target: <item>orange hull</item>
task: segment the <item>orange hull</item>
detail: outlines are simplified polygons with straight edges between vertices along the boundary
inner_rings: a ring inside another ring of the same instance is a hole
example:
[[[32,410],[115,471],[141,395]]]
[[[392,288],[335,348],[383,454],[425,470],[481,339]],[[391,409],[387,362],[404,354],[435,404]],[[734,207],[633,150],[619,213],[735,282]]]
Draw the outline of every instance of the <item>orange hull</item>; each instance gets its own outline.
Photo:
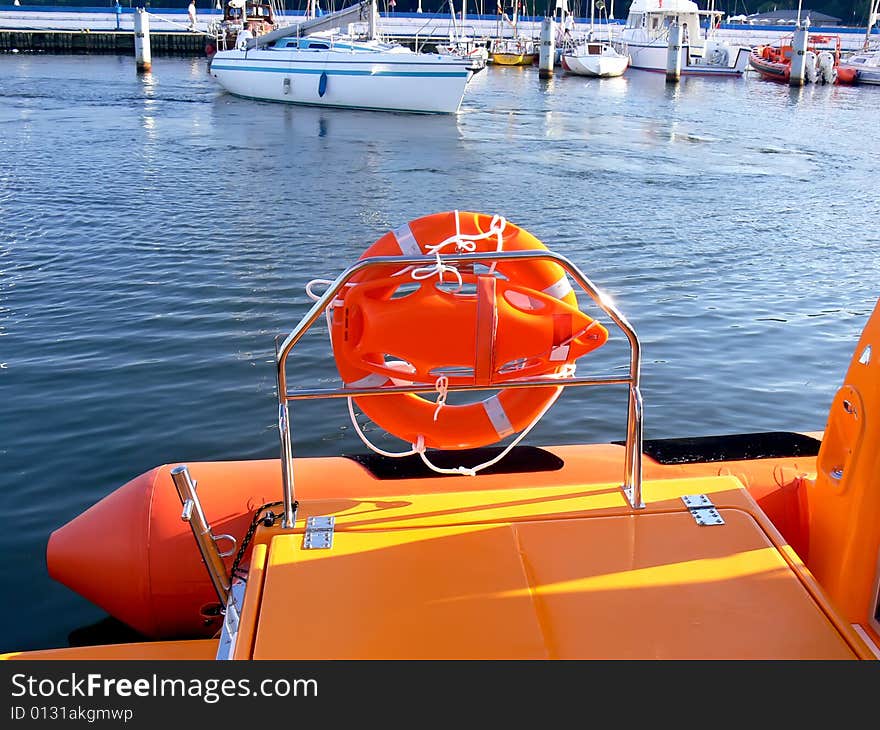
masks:
[[[576,447],[552,455],[566,458],[566,467],[531,473],[540,489],[497,481],[460,491],[407,492],[408,479],[375,480],[396,483],[398,496],[300,498],[299,526],[292,531],[261,525],[256,531],[232,659],[733,659],[871,659],[870,641],[835,606],[750,493],[733,475],[644,480],[645,508],[633,511],[615,481],[551,486],[548,475],[585,468],[587,454]],[[32,653],[5,658],[202,658],[219,645],[215,640],[147,643]],[[301,524],[318,515],[336,516],[332,550],[307,549]],[[703,495],[711,500],[723,526],[702,526],[682,502],[682,495]],[[610,447],[595,447],[596,474],[614,461]],[[290,626],[306,628],[291,635]]]
[[[180,503],[169,474],[172,465],[163,465],[137,477],[50,535],[47,551],[49,574],[148,638],[212,636],[220,626],[215,595],[198,552],[194,548],[190,527],[180,519]],[[623,446],[598,445],[549,447],[544,450],[557,467],[550,471],[492,474],[469,478],[418,475],[411,478],[378,478],[355,460],[342,457],[295,459],[295,479],[298,500],[338,500],[500,489],[515,487],[544,488],[618,481],[623,469]],[[738,477],[796,551],[805,545],[799,475],[815,471],[815,455],[673,464],[662,464],[646,455],[644,463],[645,479],[658,479],[729,474]],[[280,466],[277,460],[194,463],[189,465],[214,534],[229,533],[239,540],[246,532],[255,509],[278,498]],[[99,531],[103,534],[99,546],[90,538]],[[717,447],[723,454],[725,438],[719,438]],[[809,452],[809,438],[801,437]]]

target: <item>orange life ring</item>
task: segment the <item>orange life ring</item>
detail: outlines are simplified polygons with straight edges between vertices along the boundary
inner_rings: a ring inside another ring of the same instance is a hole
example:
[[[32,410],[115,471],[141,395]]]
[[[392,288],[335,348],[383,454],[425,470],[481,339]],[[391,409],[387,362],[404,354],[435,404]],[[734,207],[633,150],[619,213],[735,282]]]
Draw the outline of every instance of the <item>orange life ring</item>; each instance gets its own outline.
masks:
[[[462,211],[447,211],[421,217],[385,234],[363,252],[359,260],[371,257],[404,255],[411,256],[433,255],[436,248],[459,233],[465,238],[485,237],[474,243],[474,252],[490,252],[498,248],[498,236],[487,237],[498,217],[485,214]],[[562,267],[548,259],[535,261],[503,262],[496,263],[496,269],[508,279],[557,298],[573,306],[577,306],[577,298]],[[546,250],[545,246],[529,232],[505,220],[501,238],[501,248],[506,251]],[[379,272],[368,274],[371,279],[395,272],[400,266],[393,265]],[[365,274],[357,274],[349,283],[355,283],[366,278]],[[450,247],[442,253],[454,252]]]
[[[413,280],[414,269],[395,266],[357,275],[334,305],[331,323],[331,340],[338,371],[347,386],[378,387],[387,384],[436,383],[442,376],[451,384],[467,384],[487,387],[522,377],[553,374],[607,340],[608,331],[577,308],[577,300],[562,267],[550,261],[500,262],[490,274],[459,266],[461,282],[447,287],[435,276]],[[406,441],[440,449],[466,449],[491,444],[527,427],[546,407],[558,392],[555,386],[507,389],[482,401],[442,406],[417,394],[355,397],[358,407],[380,427]],[[433,254],[444,242],[443,253],[455,253],[459,241],[469,241],[476,252],[495,252],[500,243],[502,250],[547,250],[541,242],[522,229],[508,222],[499,230],[498,219],[482,214],[452,211],[423,217],[383,236],[360,257]]]

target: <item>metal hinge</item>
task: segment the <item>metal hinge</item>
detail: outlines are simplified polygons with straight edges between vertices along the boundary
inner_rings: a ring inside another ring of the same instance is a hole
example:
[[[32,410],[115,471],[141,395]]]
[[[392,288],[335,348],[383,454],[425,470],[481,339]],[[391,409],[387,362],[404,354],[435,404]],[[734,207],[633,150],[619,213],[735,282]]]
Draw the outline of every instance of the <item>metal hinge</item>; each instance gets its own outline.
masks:
[[[246,582],[240,579],[235,579],[230,588],[224,611],[224,619],[222,627],[216,656],[216,660],[232,660],[234,655],[239,631],[240,618],[246,586]]]
[[[307,518],[306,527],[303,543],[303,549],[328,549],[332,548],[335,521],[335,516],[316,516]]]
[[[697,524],[703,526],[721,525],[726,524],[710,499],[704,494],[686,495],[682,497],[682,501],[688,509]]]

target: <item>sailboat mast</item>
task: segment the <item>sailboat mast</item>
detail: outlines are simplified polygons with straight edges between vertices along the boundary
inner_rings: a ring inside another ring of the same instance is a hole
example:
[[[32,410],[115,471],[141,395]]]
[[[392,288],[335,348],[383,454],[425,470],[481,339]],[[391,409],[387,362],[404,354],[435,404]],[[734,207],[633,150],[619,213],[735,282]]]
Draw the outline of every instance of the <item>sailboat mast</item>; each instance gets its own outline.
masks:
[[[378,11],[377,0],[371,0],[370,7],[369,36],[370,40],[375,40],[378,35],[379,18]]]

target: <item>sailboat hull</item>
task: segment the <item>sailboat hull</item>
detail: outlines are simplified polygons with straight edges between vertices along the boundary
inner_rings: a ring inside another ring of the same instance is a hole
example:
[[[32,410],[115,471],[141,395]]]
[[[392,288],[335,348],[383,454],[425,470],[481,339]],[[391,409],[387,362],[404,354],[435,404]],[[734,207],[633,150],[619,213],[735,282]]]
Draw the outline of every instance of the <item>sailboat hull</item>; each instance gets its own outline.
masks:
[[[243,51],[236,50],[217,53],[211,61],[210,73],[227,91],[237,96],[262,100],[317,106],[428,113],[456,113],[462,101],[466,85],[473,73],[466,59],[438,56],[434,54],[318,52],[310,51],[257,50]]]
[[[604,78],[622,76],[629,64],[629,56],[619,55],[583,54],[585,55],[562,55],[562,65],[565,70],[576,75]]]

